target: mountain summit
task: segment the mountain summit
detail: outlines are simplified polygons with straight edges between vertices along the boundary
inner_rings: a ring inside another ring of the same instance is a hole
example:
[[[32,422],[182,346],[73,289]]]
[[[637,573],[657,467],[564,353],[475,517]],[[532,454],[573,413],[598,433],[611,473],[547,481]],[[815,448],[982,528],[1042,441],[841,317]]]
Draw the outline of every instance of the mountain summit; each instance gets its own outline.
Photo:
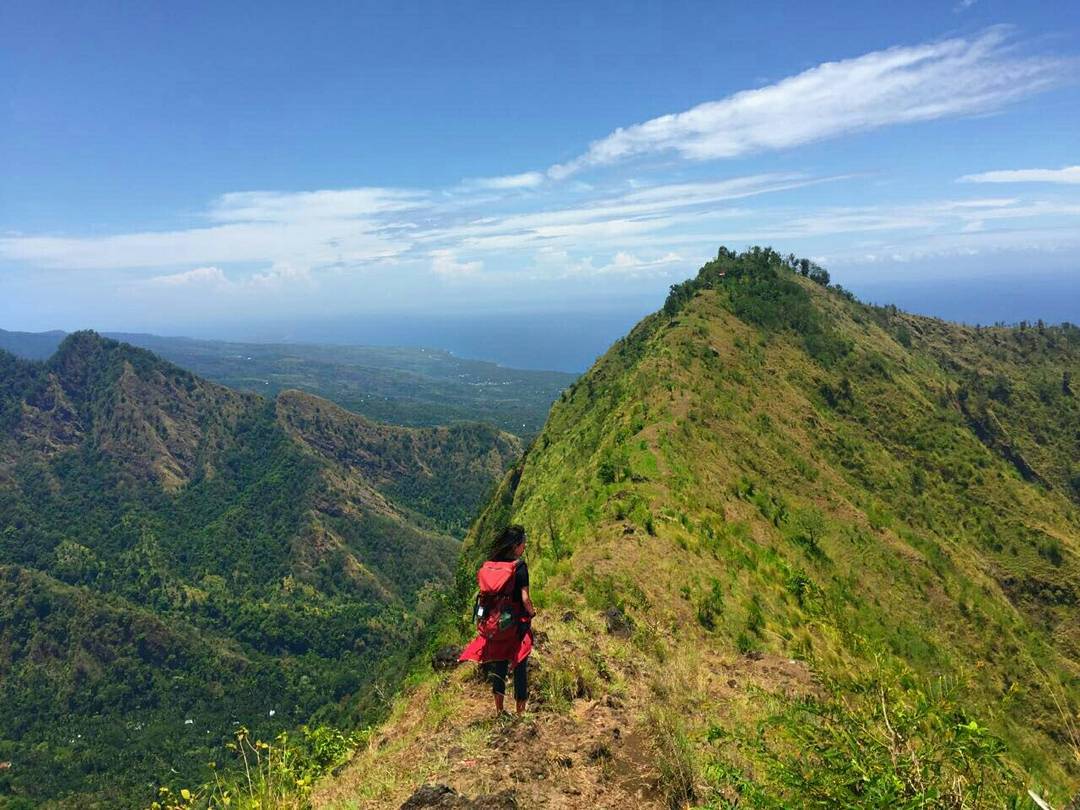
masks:
[[[489,697],[470,669],[434,673],[398,698],[389,720],[345,772],[315,791],[316,807],[396,807],[423,785],[410,807],[444,793],[462,806],[496,806],[505,788],[525,807],[999,807],[1031,788],[1062,807],[1080,788],[1080,432],[1080,330],[1072,326],[966,327],[859,303],[811,263],[758,248],[738,255],[724,249],[694,279],[673,288],[663,310],[643,320],[555,404],[546,426],[485,509],[466,542],[459,580],[460,613],[447,620],[437,643],[459,644],[469,636],[466,608],[476,567],[498,529],[512,520],[527,526],[537,633],[532,719],[510,725],[489,720]]]

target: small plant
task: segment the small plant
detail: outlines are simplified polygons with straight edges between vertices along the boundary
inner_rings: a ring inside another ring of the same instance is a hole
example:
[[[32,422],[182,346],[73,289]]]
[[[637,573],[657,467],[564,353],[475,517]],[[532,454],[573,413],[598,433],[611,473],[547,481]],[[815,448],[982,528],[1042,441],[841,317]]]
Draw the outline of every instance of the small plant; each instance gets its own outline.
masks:
[[[765,621],[759,597],[755,594],[748,611],[747,620],[747,630],[755,636],[760,637],[764,628]]]
[[[808,556],[817,559],[825,559],[826,555],[820,546],[820,541],[826,530],[826,522],[821,512],[814,508],[801,509],[791,515],[788,521],[791,532],[791,540],[804,549]]]
[[[808,601],[818,592],[812,581],[803,571],[796,571],[789,575],[785,583],[786,588],[795,598],[800,608],[806,607]]]
[[[656,762],[660,775],[659,786],[671,808],[677,810],[690,806],[697,798],[698,768],[696,754],[679,717],[670,711],[657,708],[650,713],[648,720],[657,754]]]
[[[306,799],[316,779],[342,762],[363,738],[363,734],[348,735],[329,727],[301,728],[301,738],[298,742],[283,731],[271,743],[252,737],[245,726],[234,731],[234,740],[226,745],[236,755],[239,775],[223,775],[212,762],[213,780],[196,788],[182,788],[176,791],[167,786],[159,787],[158,800],[150,804],[150,810],[222,810],[226,808],[240,808],[244,810],[282,810],[307,806]]]
[[[544,666],[536,668],[535,688],[543,705],[550,710],[558,712],[568,711],[574,700],[593,697],[601,692],[600,677],[595,669],[593,661],[569,661],[557,659],[545,661]]]
[[[758,645],[754,638],[745,631],[741,631],[736,639],[736,646],[740,653],[745,654],[757,650]]]
[[[724,609],[723,595],[719,581],[713,578],[710,589],[699,601],[697,609],[697,620],[705,629],[712,631],[716,629],[718,620]]]

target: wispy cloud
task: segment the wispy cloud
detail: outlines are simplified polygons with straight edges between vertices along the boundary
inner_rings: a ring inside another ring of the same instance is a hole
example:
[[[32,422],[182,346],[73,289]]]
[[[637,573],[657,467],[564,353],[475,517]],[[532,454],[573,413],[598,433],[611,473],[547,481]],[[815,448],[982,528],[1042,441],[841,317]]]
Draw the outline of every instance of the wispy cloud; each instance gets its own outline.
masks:
[[[203,215],[215,225],[168,231],[147,231],[101,237],[23,236],[0,238],[0,257],[18,261],[30,261],[45,267],[65,269],[114,269],[214,265],[249,262],[304,267],[308,269],[375,262],[399,255],[410,247],[401,235],[414,225],[410,217],[431,205],[429,192],[379,188],[359,188],[302,192],[239,192],[225,194],[214,200]]]
[[[1060,169],[1035,169],[999,170],[967,175],[959,178],[959,182],[996,183],[1039,183],[1080,184],[1080,165],[1064,167]]]
[[[390,213],[397,213],[422,207],[428,203],[429,195],[426,191],[375,187],[361,187],[346,189],[297,192],[253,191],[227,193],[215,200],[208,212],[208,217],[214,221],[226,223],[243,222],[259,222],[278,223],[317,220],[363,220]]]
[[[62,237],[42,236],[0,239],[0,256],[11,260],[32,262],[40,267],[83,270],[102,269],[134,269],[251,262],[288,261],[313,267],[372,262],[398,255],[409,246],[389,233],[377,233],[372,227],[341,221],[280,223],[253,222],[173,231],[151,231],[103,237]]]
[[[927,260],[961,256],[971,257],[998,254],[1020,255],[1028,260],[1014,266],[1017,271],[1037,270],[1038,264],[1030,261],[1033,255],[1073,252],[1080,246],[1080,237],[1075,230],[1033,227],[1003,230],[986,230],[975,227],[968,227],[959,232],[928,236],[915,242],[906,241],[882,242],[871,247],[840,250],[821,257],[821,261],[835,267],[865,269],[869,266],[889,264],[911,264]]]
[[[529,202],[529,210],[505,212],[507,204],[484,194],[466,195],[450,205],[437,204],[437,193],[368,189],[290,194],[265,192],[224,195],[207,206],[206,217],[230,221],[208,227],[85,238],[16,236],[0,239],[0,255],[46,267],[93,270],[130,268],[142,293],[209,291],[231,295],[315,288],[316,273],[362,273],[392,263],[403,273],[424,273],[461,283],[511,277],[544,279],[622,276],[636,278],[686,270],[720,244],[820,245],[826,250],[839,239],[879,242],[902,235],[913,242],[955,234],[981,234],[984,244],[1009,240],[996,231],[1026,220],[1044,227],[1080,226],[1080,201],[1027,199],[1015,196],[946,199],[886,206],[791,205],[782,194],[791,190],[853,177],[817,177],[795,172],[647,185],[640,182],[580,194],[574,205],[566,205],[566,195],[549,192]],[[156,270],[158,274],[138,281],[138,271]]]
[[[846,134],[900,124],[990,111],[1059,83],[1068,73],[1066,60],[1050,57],[1021,57],[1007,44],[1008,30],[997,26],[973,38],[956,38],[916,46],[892,48],[841,61],[825,63],[766,87],[745,91],[680,112],[619,129],[594,143],[578,158],[549,168],[549,175],[558,180],[589,168],[609,165],[635,157],[670,152],[692,160],[731,158],[755,152],[781,149]]]
[[[597,193],[573,206],[555,206],[544,210],[484,217],[470,221],[446,225],[415,235],[420,240],[453,241],[474,250],[502,251],[529,247],[564,248],[610,244],[617,247],[619,241],[634,235],[657,232],[698,219],[702,211],[714,217],[729,215],[734,212],[721,204],[841,179],[837,177],[814,177],[799,173],[772,173],[689,183],[661,183],[649,186],[639,186],[619,192]]]
[[[463,186],[491,190],[509,190],[535,188],[543,184],[547,178],[543,172],[531,171],[518,174],[481,178],[476,178],[466,181]]]
[[[613,257],[611,262],[594,270],[597,275],[614,274],[630,276],[648,275],[658,273],[665,274],[672,264],[680,264],[685,261],[684,257],[678,253],[670,251],[654,258],[646,258],[629,251],[619,251]]]

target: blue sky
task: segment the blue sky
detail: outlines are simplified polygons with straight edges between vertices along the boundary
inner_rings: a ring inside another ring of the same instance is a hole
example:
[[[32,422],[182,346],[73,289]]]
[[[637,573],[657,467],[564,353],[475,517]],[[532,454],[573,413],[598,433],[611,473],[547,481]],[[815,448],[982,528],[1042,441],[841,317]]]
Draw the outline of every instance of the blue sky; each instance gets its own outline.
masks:
[[[653,309],[670,284],[692,274],[722,244],[738,248],[758,243],[818,259],[845,285],[886,299],[894,282],[909,307],[980,320],[980,307],[951,312],[936,290],[974,278],[973,292],[1008,289],[994,279],[1024,277],[1043,290],[1016,317],[1080,320],[1080,39],[1080,11],[1072,3],[910,2],[887,11],[882,4],[558,3],[402,3],[216,4],[26,3],[10,0],[0,7],[0,328],[95,328],[238,336],[250,325],[400,314],[410,317]],[[1001,315],[1002,300],[987,305],[987,321]]]

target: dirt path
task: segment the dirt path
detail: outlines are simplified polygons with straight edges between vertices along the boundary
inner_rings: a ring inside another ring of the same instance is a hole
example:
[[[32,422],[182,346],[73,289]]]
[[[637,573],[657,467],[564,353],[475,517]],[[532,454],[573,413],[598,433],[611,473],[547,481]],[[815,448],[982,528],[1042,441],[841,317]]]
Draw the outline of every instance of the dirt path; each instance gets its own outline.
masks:
[[[363,810],[400,807],[422,786],[448,786],[460,796],[432,791],[413,807],[502,808],[510,807],[561,810],[612,810],[668,808],[660,783],[655,745],[647,719],[650,702],[648,688],[637,683],[621,698],[614,695],[573,701],[568,711],[550,710],[537,701],[537,711],[522,718],[494,718],[489,688],[469,665],[447,675],[442,681],[420,685],[396,718],[388,721],[337,778],[320,785],[312,799],[316,808]],[[802,662],[756,655],[701,661],[702,699],[721,715],[723,705],[751,687],[796,694],[813,691],[812,679]],[[441,705],[443,715],[435,720],[423,706]],[[507,805],[506,790],[514,797]]]

